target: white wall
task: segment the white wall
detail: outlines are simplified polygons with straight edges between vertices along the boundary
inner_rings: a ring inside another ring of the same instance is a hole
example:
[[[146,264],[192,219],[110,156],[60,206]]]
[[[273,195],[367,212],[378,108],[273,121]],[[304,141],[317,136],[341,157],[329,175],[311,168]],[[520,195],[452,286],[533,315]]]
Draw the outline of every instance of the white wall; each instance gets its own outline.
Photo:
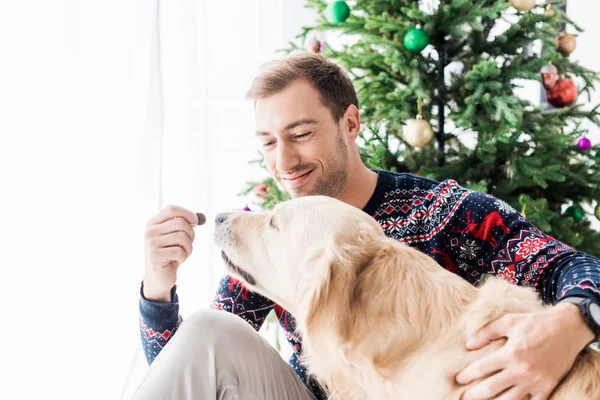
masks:
[[[568,0],[567,11],[568,15],[580,26],[585,30],[577,39],[577,49],[569,56],[588,68],[600,72],[600,24],[598,18],[600,14],[600,2],[596,1],[582,0]],[[600,144],[600,128],[591,124],[587,124],[591,132],[590,139],[594,145]],[[600,103],[600,87],[598,87],[591,99],[591,104],[596,104]],[[581,96],[580,100],[585,98]]]
[[[577,39],[577,49],[569,56],[578,61],[583,65],[595,71],[600,72],[600,24],[598,18],[600,14],[600,1],[578,0],[568,0],[567,11],[568,15],[581,27],[585,30]],[[594,146],[600,145],[600,128],[588,122],[584,125],[590,130],[589,138]],[[600,230],[600,221],[594,218],[593,213],[594,204],[587,209],[591,215],[592,227],[597,230]],[[600,103],[600,83],[592,95],[590,104],[595,105]],[[578,99],[587,101],[587,96],[582,96]],[[596,172],[600,175],[600,169]],[[596,202],[600,202],[599,198]]]

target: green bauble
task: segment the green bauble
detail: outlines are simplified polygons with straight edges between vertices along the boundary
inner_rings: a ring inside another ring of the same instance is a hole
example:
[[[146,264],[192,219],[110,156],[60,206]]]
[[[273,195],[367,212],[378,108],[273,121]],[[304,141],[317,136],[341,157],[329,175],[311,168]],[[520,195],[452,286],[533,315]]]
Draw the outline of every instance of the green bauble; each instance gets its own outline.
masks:
[[[579,208],[574,206],[571,206],[566,209],[565,213],[569,216],[576,222],[581,222],[584,216],[584,212]]]
[[[414,53],[418,53],[428,46],[429,42],[429,37],[427,33],[423,30],[419,28],[415,28],[408,31],[406,33],[403,40],[405,46],[409,52]]]
[[[599,200],[595,208],[594,213],[595,217],[599,220],[600,220],[600,200]]]
[[[346,21],[350,14],[350,8],[346,2],[342,0],[337,0],[328,4],[326,11],[326,15],[329,22],[338,24]]]

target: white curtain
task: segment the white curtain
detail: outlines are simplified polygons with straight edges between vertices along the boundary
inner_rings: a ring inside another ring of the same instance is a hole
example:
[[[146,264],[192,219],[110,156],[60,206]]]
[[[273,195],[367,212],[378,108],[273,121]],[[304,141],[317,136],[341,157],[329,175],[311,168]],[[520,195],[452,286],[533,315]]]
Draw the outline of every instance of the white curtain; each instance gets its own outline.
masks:
[[[274,57],[314,17],[301,0],[272,0],[88,1],[56,1],[0,2],[0,252],[3,347],[0,359],[4,371],[0,386],[0,398],[115,399],[126,398],[147,368],[139,345],[137,292],[144,273],[143,233],[147,220],[170,203],[206,213],[210,223],[197,230],[194,254],[179,270],[179,292],[183,317],[209,304],[223,268],[211,240],[212,219],[217,212],[243,207],[247,200],[236,196],[248,180],[264,178],[264,171],[247,163],[257,157],[252,106],[243,97],[259,64]]]

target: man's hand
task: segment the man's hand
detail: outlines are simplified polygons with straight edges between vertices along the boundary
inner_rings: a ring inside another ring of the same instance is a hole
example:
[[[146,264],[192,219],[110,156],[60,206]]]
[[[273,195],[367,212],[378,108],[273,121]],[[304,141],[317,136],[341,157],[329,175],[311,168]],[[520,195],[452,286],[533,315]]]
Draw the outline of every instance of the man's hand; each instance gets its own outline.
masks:
[[[193,249],[193,243],[195,236],[193,228],[204,223],[205,219],[204,214],[196,214],[184,208],[176,206],[167,206],[148,222],[145,234],[145,246],[146,260],[144,284],[143,289],[144,297],[149,300],[164,302],[171,301],[170,290],[176,284],[178,266],[184,262],[190,255]]]
[[[546,400],[558,384],[571,368],[577,356],[595,336],[585,323],[578,308],[574,304],[564,303],[537,313],[508,314],[480,329],[467,343],[467,349],[476,350],[486,346],[489,342],[502,338],[507,338],[505,345],[498,350],[472,363],[463,369],[455,378],[458,383],[464,385],[481,378],[486,378],[463,393],[462,400],[494,399],[499,400]]]

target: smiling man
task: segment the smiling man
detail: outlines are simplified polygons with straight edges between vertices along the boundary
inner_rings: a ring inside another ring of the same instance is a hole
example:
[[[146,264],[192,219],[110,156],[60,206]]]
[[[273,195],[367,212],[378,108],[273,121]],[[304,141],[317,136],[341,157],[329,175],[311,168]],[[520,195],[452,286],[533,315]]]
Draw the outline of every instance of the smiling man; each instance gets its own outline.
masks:
[[[600,260],[571,248],[540,231],[503,201],[488,195],[464,189],[453,180],[438,182],[411,175],[371,170],[362,163],[355,143],[360,130],[360,118],[355,90],[346,72],[333,62],[317,54],[301,53],[267,63],[254,80],[247,95],[256,105],[256,132],[268,171],[292,197],[323,195],[334,197],[363,210],[378,222],[388,236],[413,246],[435,259],[440,265],[477,286],[483,273],[496,275],[517,285],[530,286],[538,290],[543,301],[556,305],[540,313],[507,315],[483,328],[465,344],[470,349],[477,349],[496,339],[507,338],[506,344],[498,351],[464,368],[455,378],[460,385],[485,378],[462,394],[464,399],[546,399],[572,366],[577,355],[600,334]],[[320,399],[326,397],[318,385],[308,377],[301,361],[302,341],[295,333],[294,317],[268,299],[248,291],[237,280],[223,277],[211,310],[198,311],[182,323],[176,291],[177,269],[191,254],[197,217],[192,211],[170,205],[149,221],[146,233],[146,274],[141,288],[140,309],[141,339],[150,368],[133,399]],[[288,365],[257,332],[271,309],[275,312],[294,351]]]

